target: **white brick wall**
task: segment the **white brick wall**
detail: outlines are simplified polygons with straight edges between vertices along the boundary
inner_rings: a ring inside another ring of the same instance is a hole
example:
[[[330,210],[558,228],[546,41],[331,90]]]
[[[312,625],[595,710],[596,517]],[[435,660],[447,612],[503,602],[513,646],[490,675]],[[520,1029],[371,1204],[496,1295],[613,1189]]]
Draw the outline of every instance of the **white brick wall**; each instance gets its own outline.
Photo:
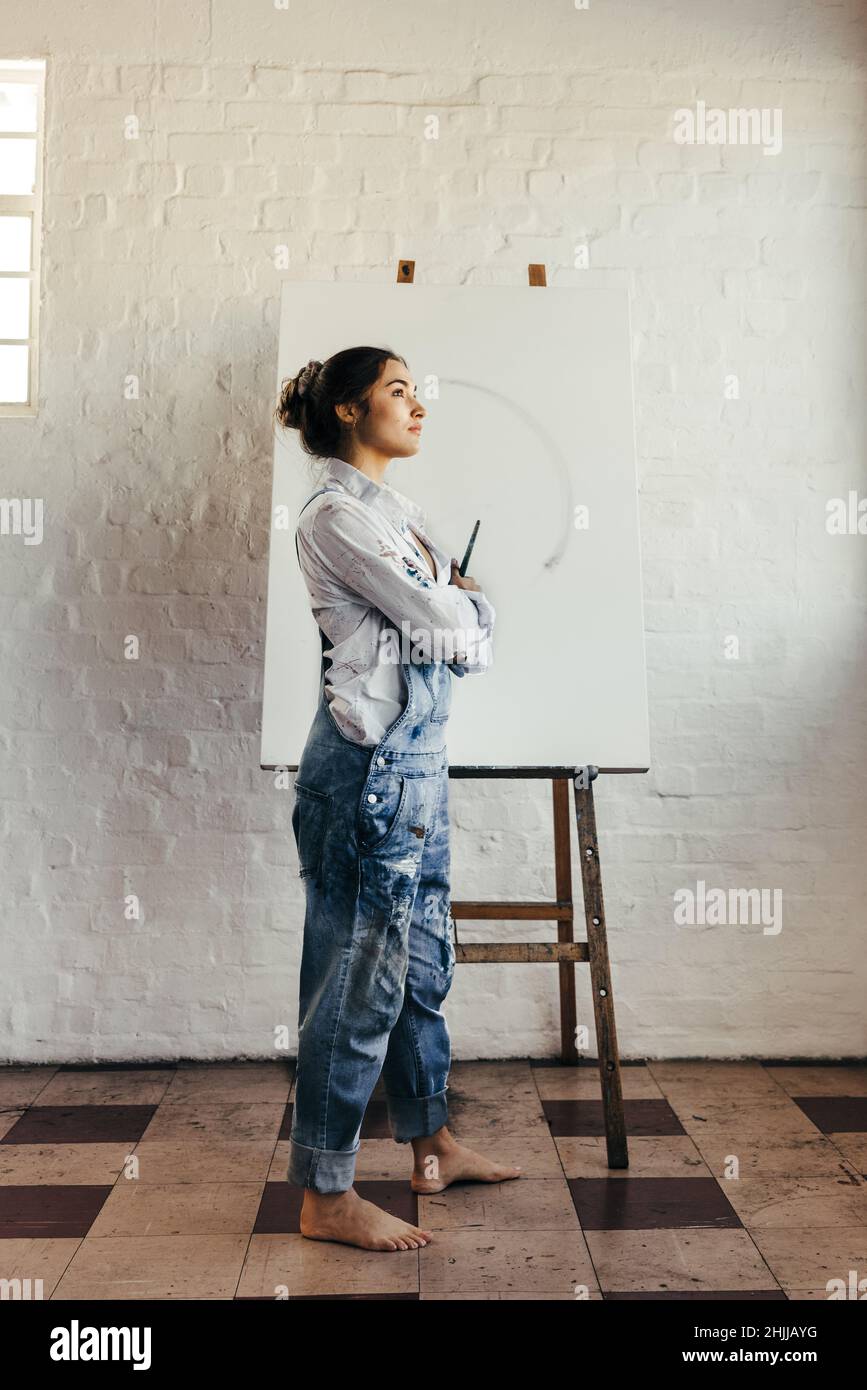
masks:
[[[3,57],[49,57],[40,412],[36,421],[0,420],[3,496],[44,498],[44,543],[0,536],[3,932],[0,1056],[11,1061],[271,1057],[281,1025],[293,1054],[303,900],[290,825],[292,798],[258,768],[278,291],[274,246],[289,247],[292,278],[392,279],[398,257],[413,256],[422,281],[524,284],[528,261],[545,261],[550,285],[627,283],[632,294],[644,572],[654,763],[649,776],[602,779],[596,794],[619,1040],[623,1056],[828,1056],[864,1054],[865,736],[864,537],[826,534],[826,499],[864,491],[864,11],[858,1],[596,2],[582,12],[566,1],[301,6],[219,0],[142,8],[106,0],[61,6],[3,4]],[[551,897],[553,880],[547,784],[452,782],[454,897]],[[460,967],[446,1008],[457,1056],[557,1055],[557,971],[550,967]],[[672,894],[702,878],[709,887],[783,890],[783,931],[766,935],[759,924],[675,928]],[[705,105],[781,108],[784,148],[674,143],[674,111]],[[462,939],[551,939],[549,926],[458,927]],[[578,968],[579,1022],[592,1025],[588,969]],[[139,895],[141,921],[124,920],[125,894]],[[587,243],[591,268],[574,269],[575,246]],[[128,634],[140,640],[140,659],[123,659]],[[122,123],[134,113],[141,136],[125,141]],[[727,374],[740,379],[740,399],[723,396]],[[423,138],[428,116],[440,118],[439,140]],[[739,660],[723,655],[730,634],[740,638]],[[139,399],[123,396],[128,375],[139,378]]]

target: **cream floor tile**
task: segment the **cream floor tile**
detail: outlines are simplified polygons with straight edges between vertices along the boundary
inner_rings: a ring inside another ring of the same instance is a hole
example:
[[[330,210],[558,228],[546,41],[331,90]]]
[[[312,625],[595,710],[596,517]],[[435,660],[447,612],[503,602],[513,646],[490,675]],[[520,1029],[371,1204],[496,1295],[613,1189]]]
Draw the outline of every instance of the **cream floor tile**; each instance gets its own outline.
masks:
[[[206,1182],[264,1182],[271,1166],[275,1148],[275,1139],[267,1134],[264,1138],[237,1142],[229,1140],[193,1138],[155,1140],[143,1139],[134,1147],[130,1169],[135,1178],[154,1183],[200,1184]]]
[[[238,1291],[238,1297],[272,1297],[276,1299],[310,1294],[417,1293],[419,1286],[419,1249],[400,1251],[367,1251],[334,1242],[317,1241],[294,1235],[256,1235],[251,1239]]]
[[[257,1064],[213,1065],[198,1067],[182,1067],[175,1073],[168,1095],[168,1100],[225,1103],[233,1102],[256,1103],[287,1103],[294,1080],[295,1065],[283,1062]]]
[[[778,1280],[785,1290],[813,1290],[828,1295],[828,1280],[842,1281],[843,1288],[847,1289],[854,1270],[857,1282],[867,1277],[867,1225],[853,1225],[848,1227],[836,1226],[825,1228],[798,1229],[794,1225],[787,1229],[759,1227],[749,1233]]]
[[[771,1289],[777,1285],[747,1232],[740,1230],[713,1230],[705,1228],[675,1229],[666,1228],[653,1230],[589,1231],[585,1234],[602,1291],[666,1291]]]
[[[57,1068],[53,1066],[33,1066],[29,1067],[0,1067],[0,1110],[23,1108],[35,1102],[57,1072]]]
[[[563,1099],[602,1100],[601,1076],[596,1064],[592,1067],[534,1069],[533,1074],[540,1099],[548,1100]],[[620,1072],[621,1082],[621,1093],[624,1099],[665,1099],[663,1091],[647,1068],[623,1067]]]
[[[777,1176],[770,1178],[748,1177],[721,1183],[729,1201],[745,1226],[752,1230],[760,1228],[799,1228],[867,1225],[867,1181],[843,1178]]]
[[[88,1237],[172,1236],[252,1234],[264,1186],[259,1182],[205,1183],[162,1183],[139,1181],[121,1181],[108,1196],[88,1233]]]
[[[158,1105],[170,1088],[175,1073],[171,1070],[145,1070],[136,1068],[128,1070],[58,1072],[39,1094],[38,1105],[75,1106],[91,1104],[122,1105]]]
[[[599,1288],[583,1234],[579,1231],[488,1230],[462,1230],[439,1231],[433,1242],[420,1251],[421,1288],[426,1297],[447,1293],[471,1294],[477,1291],[505,1293],[527,1292],[544,1293],[574,1292],[575,1285],[586,1285],[590,1291]]]
[[[731,1159],[737,1159],[737,1173],[742,1178],[776,1175],[835,1176],[846,1171],[845,1161],[837,1148],[828,1140],[814,1132],[812,1137],[779,1140],[754,1130],[745,1134],[733,1134],[729,1129],[710,1128],[693,1134],[693,1142],[715,1177],[722,1178],[734,1170]]]
[[[792,1101],[783,1100],[771,1103],[742,1103],[736,1100],[730,1100],[698,1103],[694,1105],[677,1104],[673,1106],[680,1122],[688,1134],[695,1139],[713,1129],[724,1130],[734,1136],[755,1136],[767,1142],[816,1138],[820,1136],[816,1127]]]
[[[763,1068],[759,1062],[701,1062],[649,1061],[647,1067],[665,1095],[682,1103],[693,1104],[701,1100],[725,1099],[730,1096],[740,1100],[780,1099],[780,1088],[773,1078],[773,1071]]]
[[[276,1143],[285,1110],[284,1104],[277,1102],[265,1102],[250,1104],[238,1102],[204,1102],[188,1100],[174,1101],[168,1098],[161,1103],[142,1136],[142,1141],[193,1139],[240,1142],[263,1140],[269,1137]]]
[[[827,1067],[822,1066],[780,1067],[768,1068],[768,1074],[772,1076],[785,1092],[793,1096],[867,1096],[867,1066]]]
[[[477,1135],[486,1134],[491,1138],[509,1135],[548,1136],[550,1132],[540,1101],[534,1090],[533,1098],[516,1102],[512,1104],[490,1101],[464,1100],[449,1093],[449,1119],[448,1126],[451,1133],[463,1143],[467,1142],[463,1135],[471,1132]]]
[[[459,1142],[476,1152],[504,1164],[521,1167],[524,1178],[552,1178],[564,1176],[555,1143],[546,1125],[544,1131],[540,1130],[529,1133],[484,1132],[471,1129],[455,1134]]]
[[[566,1182],[562,1179],[530,1179],[521,1178],[494,1184],[463,1184],[448,1188],[443,1193],[418,1196],[418,1222],[425,1230],[452,1230],[472,1228],[499,1231],[531,1230],[541,1232],[579,1230],[580,1225]]]
[[[466,1294],[460,1293],[421,1293],[418,1301],[567,1301],[576,1302],[576,1294],[572,1290],[546,1293],[517,1291],[502,1293],[493,1293],[475,1292]],[[581,1301],[602,1301],[603,1295],[599,1289],[585,1290],[581,1293]]]
[[[74,1144],[0,1144],[0,1185],[54,1184],[113,1185],[129,1158],[134,1145],[111,1143],[78,1143]]]
[[[50,1298],[81,1243],[81,1238],[13,1238],[0,1240],[0,1279],[30,1281],[31,1296],[34,1301]],[[36,1282],[42,1280],[41,1292]]]
[[[708,1168],[692,1140],[687,1136],[628,1136],[629,1167],[624,1169],[609,1168],[606,1142],[603,1137],[573,1137],[559,1137],[554,1139],[566,1177],[570,1178],[589,1177],[624,1178],[641,1176],[668,1177],[709,1176]]]
[[[448,1083],[450,1101],[452,1092],[468,1099],[507,1103],[537,1099],[534,1081],[535,1072],[528,1061],[504,1062],[456,1062],[452,1065]]]
[[[247,1234],[203,1236],[197,1235],[85,1238],[53,1293],[53,1298],[88,1301],[159,1299],[233,1299],[249,1241]]]
[[[845,1132],[833,1132],[826,1137],[841,1154],[862,1174],[867,1173],[867,1133]]]

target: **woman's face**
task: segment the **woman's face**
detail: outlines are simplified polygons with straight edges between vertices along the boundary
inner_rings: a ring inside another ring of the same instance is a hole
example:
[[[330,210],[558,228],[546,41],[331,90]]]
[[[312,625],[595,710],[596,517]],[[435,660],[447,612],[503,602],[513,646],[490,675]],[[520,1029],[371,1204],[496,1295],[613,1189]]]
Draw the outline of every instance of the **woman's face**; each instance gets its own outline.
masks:
[[[416,386],[408,366],[396,359],[389,359],[383,366],[378,380],[368,396],[369,412],[367,416],[359,416],[355,433],[360,443],[378,450],[390,458],[409,457],[417,453],[420,447],[422,422],[426,414],[425,408],[415,397]]]

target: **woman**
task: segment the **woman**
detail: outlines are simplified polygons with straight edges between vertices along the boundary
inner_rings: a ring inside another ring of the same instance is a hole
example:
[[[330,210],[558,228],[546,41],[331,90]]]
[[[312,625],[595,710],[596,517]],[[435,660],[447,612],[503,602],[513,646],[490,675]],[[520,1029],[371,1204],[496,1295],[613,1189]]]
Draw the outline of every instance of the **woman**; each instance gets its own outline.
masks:
[[[276,416],[283,425],[299,430],[304,451],[326,461],[320,482],[300,512],[295,544],[323,645],[319,704],[298,769],[293,825],[307,897],[300,984],[299,1042],[288,1179],[306,1189],[300,1221],[302,1235],[380,1250],[415,1249],[432,1235],[360,1198],[352,1186],[362,1120],[371,1094],[382,1073],[393,1138],[414,1148],[411,1186],[418,1192],[439,1192],[455,1180],[498,1181],[519,1176],[520,1169],[498,1165],[457,1143],[446,1127],[450,1042],[440,1006],[450,987],[455,961],[450,925],[448,766],[445,736],[453,679],[489,666],[495,611],[471,576],[463,577],[426,532],[424,512],[383,480],[390,460],[418,454],[424,415],[404,359],[387,349],[356,347],[309,365],[283,384]]]

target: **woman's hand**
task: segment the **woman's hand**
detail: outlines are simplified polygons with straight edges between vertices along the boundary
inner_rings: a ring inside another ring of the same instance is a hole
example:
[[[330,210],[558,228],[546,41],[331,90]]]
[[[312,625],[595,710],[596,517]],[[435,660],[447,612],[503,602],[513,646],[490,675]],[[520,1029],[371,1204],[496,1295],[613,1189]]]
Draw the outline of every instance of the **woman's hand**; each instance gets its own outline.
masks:
[[[480,587],[470,575],[461,576],[459,562],[453,558],[451,560],[451,574],[450,583],[454,584],[458,587],[463,589],[480,592]]]

